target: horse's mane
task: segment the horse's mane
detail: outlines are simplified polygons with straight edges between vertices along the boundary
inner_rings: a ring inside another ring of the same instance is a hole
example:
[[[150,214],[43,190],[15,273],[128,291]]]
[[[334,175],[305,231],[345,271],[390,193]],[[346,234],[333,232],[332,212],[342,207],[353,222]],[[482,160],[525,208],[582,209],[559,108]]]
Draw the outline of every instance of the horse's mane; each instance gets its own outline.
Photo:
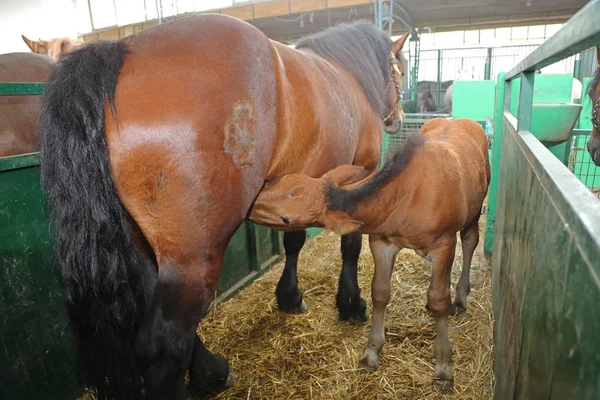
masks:
[[[308,48],[323,57],[336,61],[346,67],[354,76],[362,87],[365,94],[374,110],[383,116],[388,112],[386,87],[390,79],[390,53],[392,41],[387,34],[370,23],[362,21],[352,24],[341,24],[300,40],[296,44],[296,48]],[[400,52],[401,62],[405,64],[404,58]]]
[[[345,211],[350,211],[360,202],[365,200],[378,192],[387,183],[402,173],[408,165],[413,156],[421,149],[427,137],[418,132],[414,132],[408,134],[406,143],[386,164],[373,175],[361,184],[350,190],[346,190],[329,184],[326,194],[328,208],[332,210],[338,209]]]
[[[591,101],[593,101],[597,89],[600,84],[600,67],[598,67],[595,73],[593,78],[588,87],[588,91],[587,93],[589,96]]]

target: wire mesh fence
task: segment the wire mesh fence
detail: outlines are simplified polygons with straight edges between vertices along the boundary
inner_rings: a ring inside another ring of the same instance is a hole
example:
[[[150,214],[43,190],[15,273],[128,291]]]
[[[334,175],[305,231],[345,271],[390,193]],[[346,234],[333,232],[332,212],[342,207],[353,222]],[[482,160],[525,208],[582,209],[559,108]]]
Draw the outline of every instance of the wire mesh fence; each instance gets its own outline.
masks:
[[[407,134],[411,132],[417,131],[428,121],[435,118],[449,118],[450,114],[422,114],[412,113],[405,115],[405,121],[400,132],[393,134],[383,133],[381,152],[379,167],[380,167],[392,157],[404,144],[406,142]]]
[[[586,145],[590,138],[591,134],[589,130],[575,130],[572,135],[568,163],[568,167],[578,179],[588,187],[596,197],[600,198],[600,167],[595,166],[586,148]]]

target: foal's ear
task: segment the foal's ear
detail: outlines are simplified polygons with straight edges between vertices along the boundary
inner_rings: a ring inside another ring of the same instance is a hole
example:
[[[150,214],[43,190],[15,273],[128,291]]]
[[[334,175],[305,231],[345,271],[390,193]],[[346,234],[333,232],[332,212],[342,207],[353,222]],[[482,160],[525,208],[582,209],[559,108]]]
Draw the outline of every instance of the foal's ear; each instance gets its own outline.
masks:
[[[396,56],[402,49],[404,45],[406,40],[408,39],[409,33],[410,32],[407,32],[392,44],[391,51],[394,56]]]
[[[361,228],[364,224],[360,221],[354,220],[347,214],[342,211],[336,210],[334,211],[329,211],[325,214],[323,222],[324,229],[332,231],[338,234],[343,235],[354,232]]]
[[[355,182],[361,179],[367,175],[366,169],[362,166],[347,165],[343,165],[332,170],[322,176],[322,179],[333,183],[339,186]]]
[[[597,65],[599,69],[600,67],[600,45],[598,46],[596,46],[596,51]]]

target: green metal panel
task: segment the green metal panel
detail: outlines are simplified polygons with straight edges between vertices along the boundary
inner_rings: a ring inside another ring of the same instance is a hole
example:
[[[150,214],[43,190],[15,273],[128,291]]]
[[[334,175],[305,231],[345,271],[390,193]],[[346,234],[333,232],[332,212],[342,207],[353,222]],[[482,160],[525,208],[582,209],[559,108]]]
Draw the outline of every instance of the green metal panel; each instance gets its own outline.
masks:
[[[496,87],[496,82],[489,80],[481,81],[458,81],[453,83],[453,102],[452,114],[453,118],[467,118],[479,121],[485,121],[488,117],[493,119],[494,111],[494,98]]]
[[[600,318],[594,315],[600,296],[600,202],[536,139],[529,132],[517,133],[515,119],[506,114],[502,139],[503,150],[499,181],[496,233],[493,256],[493,294],[495,350],[494,372],[496,376],[495,399],[532,399],[545,398],[568,399],[597,399],[600,392],[598,377],[600,373],[600,341],[595,333],[600,332]]]
[[[47,83],[0,83],[0,96],[25,95],[39,95],[43,94]]]
[[[504,82],[505,73],[500,73],[497,80],[496,103],[494,126],[495,124],[494,137],[492,145],[491,170],[491,178],[488,196],[488,205],[484,241],[484,252],[488,254],[492,252],[494,227],[496,219],[497,192],[498,188],[498,175],[500,166],[502,137],[502,126],[506,86]]]
[[[572,93],[572,74],[538,74],[535,78],[535,84],[533,98],[533,103],[549,103],[570,102]],[[510,107],[510,113],[516,116],[518,111],[519,92],[521,83],[521,77],[511,80]]]
[[[75,356],[57,271],[39,184],[38,154],[0,158],[0,340],[2,347],[0,354],[0,385],[3,399],[64,399],[75,391],[76,379],[74,372]]]

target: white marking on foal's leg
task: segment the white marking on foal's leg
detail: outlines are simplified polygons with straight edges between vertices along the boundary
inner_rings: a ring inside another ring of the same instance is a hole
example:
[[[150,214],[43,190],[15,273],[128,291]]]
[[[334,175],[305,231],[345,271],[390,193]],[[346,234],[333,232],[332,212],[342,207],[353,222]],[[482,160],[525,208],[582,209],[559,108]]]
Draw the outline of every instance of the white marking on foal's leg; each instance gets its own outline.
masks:
[[[370,246],[375,262],[375,272],[372,284],[372,293],[373,309],[372,322],[368,344],[359,363],[368,368],[373,369],[377,368],[378,357],[379,353],[385,342],[385,334],[384,329],[386,308],[389,302],[390,296],[390,280],[395,258],[399,248],[382,237],[375,235],[370,235]]]

